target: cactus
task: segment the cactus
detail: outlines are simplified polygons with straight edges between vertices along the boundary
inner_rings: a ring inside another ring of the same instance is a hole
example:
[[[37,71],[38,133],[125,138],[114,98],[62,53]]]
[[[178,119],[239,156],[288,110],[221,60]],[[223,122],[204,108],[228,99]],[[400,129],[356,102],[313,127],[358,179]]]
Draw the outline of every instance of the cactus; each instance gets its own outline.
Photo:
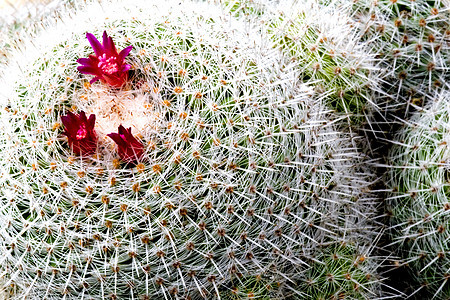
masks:
[[[395,145],[388,156],[388,162],[391,167],[387,173],[386,178],[387,185],[392,191],[388,200],[387,213],[390,218],[391,226],[390,232],[392,241],[398,250],[397,254],[402,258],[396,265],[406,265],[410,272],[413,279],[410,288],[416,297],[424,299],[446,299],[450,298],[449,271],[450,265],[449,250],[450,204],[449,197],[448,124],[450,109],[450,94],[448,90],[440,93],[435,99],[431,99],[425,110],[415,113],[396,136]]]
[[[387,210],[389,215],[394,213],[388,225],[392,226],[389,244],[393,252],[400,256],[400,261],[410,266],[412,279],[405,276],[405,294],[420,293],[424,290],[424,299],[433,295],[440,299],[448,298],[448,292],[444,292],[445,288],[441,279],[448,270],[442,271],[439,260],[431,263],[442,248],[437,242],[440,238],[433,235],[422,238],[415,235],[414,231],[420,230],[419,214],[425,215],[427,210],[433,211],[433,201],[444,201],[445,197],[437,196],[439,200],[426,190],[435,184],[442,189],[431,168],[424,184],[419,182],[428,172],[421,173],[419,169],[421,164],[438,164],[440,160],[430,139],[438,136],[433,133],[433,128],[439,124],[432,120],[433,114],[426,116],[438,102],[445,106],[445,100],[441,99],[448,91],[450,51],[450,14],[447,1],[405,1],[401,0],[389,1],[373,1],[360,0],[346,3],[347,7],[359,26],[361,42],[367,44],[378,60],[378,75],[383,82],[375,92],[384,113],[373,123],[375,128],[382,128],[375,135],[383,138],[372,142],[382,149],[393,146],[391,153],[386,159],[384,149],[380,156],[381,165],[387,166],[386,185],[395,192],[389,195]],[[429,225],[445,222],[445,217],[438,215]],[[416,188],[420,198],[408,199],[409,191],[415,196]],[[415,260],[422,252],[427,253],[428,258]],[[419,286],[428,281],[432,283],[427,289]],[[409,116],[417,110],[420,111],[409,121]],[[431,272],[428,279],[425,274]],[[404,289],[399,283],[398,289]],[[422,112],[422,107],[429,108]],[[416,124],[420,129],[413,129]],[[400,129],[399,135],[394,133]],[[391,165],[396,169],[391,171]],[[420,185],[425,190],[419,190]],[[422,148],[415,151],[415,147]]]
[[[351,299],[373,298],[380,294],[377,268],[381,262],[372,254],[379,229],[373,221],[377,203],[369,191],[371,179],[349,134],[337,131],[339,120],[306,85],[299,81],[295,67],[260,37],[259,28],[228,17],[219,7],[203,2],[137,2],[113,1],[106,6],[93,2],[61,18],[64,23],[53,23],[12,58],[2,77],[1,89],[7,97],[1,98],[0,149],[1,156],[0,231],[1,270],[7,281],[5,285],[17,288],[17,296],[49,299],[150,298],[286,298],[347,297]],[[88,32],[99,38],[104,30],[114,39],[117,49],[134,48],[124,61],[132,67],[123,86],[109,86],[77,71],[77,59],[90,56],[93,51],[85,37]],[[92,154],[70,140],[69,120],[79,119],[80,124],[88,124],[95,117],[96,151]],[[114,144],[125,131],[144,147],[141,154],[131,159]]]
[[[222,0],[220,1],[225,12],[231,15],[236,18],[248,18],[248,20],[254,19],[256,15],[260,17],[267,13],[268,5],[265,1],[231,0]]]
[[[31,1],[19,1],[9,2],[5,1],[0,4],[0,63],[5,64],[11,51],[20,47],[22,40],[21,33],[23,33],[25,28],[26,28],[29,35],[32,31],[36,32],[42,29],[39,24],[39,20],[53,16],[57,16],[59,10],[63,8],[63,7],[68,8],[73,5],[73,0],[59,0],[57,1],[43,0]]]
[[[358,0],[351,4],[351,11],[360,26],[361,39],[371,47],[379,60],[379,69],[383,71],[378,75],[384,80],[379,91],[379,97],[386,100],[386,107],[392,112],[404,117],[416,107],[424,106],[424,101],[444,87],[444,83],[448,81],[450,67],[448,63],[450,59],[450,13],[447,1],[428,1],[424,0],[416,1],[402,0],[384,1]]]
[[[360,43],[355,31],[355,23],[346,15],[346,11],[333,6],[329,8],[317,4],[300,2],[288,3],[283,3],[271,9],[272,13],[266,22],[267,31],[273,46],[281,49],[286,56],[296,62],[299,70],[299,79],[315,87],[316,93],[325,99],[326,103],[336,111],[345,114],[349,119],[351,125],[361,126],[362,121],[370,121],[372,111],[378,107],[372,95],[372,90],[378,88],[379,82],[373,75],[375,68],[375,58],[364,43]]]

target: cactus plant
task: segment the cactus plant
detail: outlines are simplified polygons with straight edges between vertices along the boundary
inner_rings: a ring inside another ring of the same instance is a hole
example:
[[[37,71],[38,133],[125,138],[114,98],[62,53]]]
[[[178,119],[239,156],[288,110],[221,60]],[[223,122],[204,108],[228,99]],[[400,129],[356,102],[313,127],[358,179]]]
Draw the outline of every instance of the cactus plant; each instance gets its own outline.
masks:
[[[11,59],[2,77],[0,144],[1,161],[0,258],[2,275],[8,276],[6,285],[17,288],[17,297],[29,296],[48,299],[149,298],[193,298],[259,297],[267,299],[293,297],[308,299],[346,296],[352,299],[374,298],[379,294],[378,259],[372,256],[374,239],[380,231],[372,219],[378,202],[369,192],[370,177],[349,134],[337,131],[339,120],[323,103],[323,98],[313,98],[311,89],[300,81],[293,65],[262,39],[259,28],[227,17],[220,7],[204,2],[136,2],[114,1],[105,6],[92,1],[79,10],[69,13],[30,41],[30,45]],[[86,39],[86,32],[100,38],[104,29],[119,49],[134,49],[123,62],[130,65],[124,84],[110,84],[79,72],[77,60],[86,67],[86,58],[94,52]],[[135,157],[120,146],[121,139],[140,151]]]
[[[450,59],[450,13],[447,1],[429,1],[425,0],[415,1],[402,0],[380,1],[358,0],[351,3],[351,12],[360,25],[361,39],[371,46],[379,61],[379,69],[383,71],[379,75],[383,80],[378,96],[385,99],[386,107],[405,118],[410,111],[414,111],[414,106],[423,106],[425,100],[444,87],[444,83],[448,81],[450,69],[449,63]]]
[[[267,30],[274,47],[280,48],[288,57],[297,63],[299,71],[299,79],[315,87],[317,94],[324,98],[328,105],[340,113],[345,113],[350,120],[350,124],[361,126],[361,121],[370,121],[372,111],[378,107],[372,95],[372,90],[378,89],[379,81],[373,75],[376,68],[374,55],[370,52],[365,43],[360,43],[355,30],[355,24],[347,14],[345,10],[339,9],[335,6],[326,7],[313,3],[296,2],[292,3],[282,2],[281,4],[273,7],[266,23]]]
[[[437,101],[442,105],[446,100],[441,99],[448,91],[448,82],[450,74],[450,22],[450,14],[447,1],[405,1],[401,0],[389,1],[371,1],[360,0],[344,3],[347,7],[359,26],[361,42],[367,44],[378,60],[379,75],[383,82],[375,92],[379,104],[384,112],[373,124],[381,129],[375,135],[383,138],[372,142],[382,149],[393,146],[391,153],[387,158],[384,150],[379,154],[383,168],[387,165],[387,179],[388,188],[394,189],[394,193],[389,195],[387,211],[394,214],[389,224],[392,228],[389,243],[393,252],[400,256],[400,261],[408,263],[413,278],[405,278],[405,287],[398,285],[401,289],[406,288],[405,293],[409,294],[425,290],[413,282],[426,283],[425,273],[430,272],[431,285],[424,297],[435,296],[444,299],[446,292],[438,292],[442,282],[439,276],[444,276],[445,272],[437,266],[438,262],[431,263],[427,268],[426,262],[431,262],[430,258],[412,261],[419,256],[422,250],[431,257],[440,252],[442,247],[434,241],[439,240],[433,236],[421,238],[413,235],[412,230],[419,230],[420,224],[416,222],[419,214],[426,214],[425,210],[431,210],[433,196],[425,190],[420,191],[419,201],[407,198],[408,189],[415,195],[414,189],[420,185],[433,185],[434,175],[430,169],[430,175],[425,184],[418,182],[427,172],[420,174],[419,165],[428,162],[435,164],[440,162],[438,157],[432,157],[436,147],[429,144],[431,136],[436,137],[431,129],[440,126],[431,119],[435,111],[428,115],[430,107],[435,107]],[[437,215],[435,222],[445,222],[445,218]],[[409,121],[409,116],[416,110],[421,111]],[[328,1],[332,5],[343,5],[338,2]],[[444,197],[438,196],[439,201],[444,201]],[[416,124],[421,129],[412,129]],[[427,107],[427,111],[422,111],[421,107]],[[422,150],[411,150],[419,146]],[[399,171],[404,164],[405,170]],[[413,222],[407,226],[405,222]],[[402,249],[397,251],[400,244]],[[391,171],[392,166],[397,169]],[[398,129],[401,133],[395,134]]]
[[[440,93],[434,99],[430,99],[426,109],[415,113],[409,121],[405,122],[404,126],[395,139],[395,144],[388,157],[388,162],[391,167],[387,173],[386,180],[388,187],[392,191],[388,200],[388,208],[387,213],[390,218],[392,242],[398,250],[397,254],[402,258],[396,265],[406,265],[411,272],[411,293],[419,295],[424,299],[446,299],[450,298],[449,271],[450,265],[449,250],[450,203],[449,198],[448,124],[450,109],[450,94],[448,90]]]
[[[42,29],[39,23],[40,20],[53,16],[55,17],[58,15],[58,11],[64,7],[68,8],[74,4],[72,0],[37,0],[39,1],[31,0],[27,1],[3,1],[0,5],[0,63],[4,63],[6,62],[11,51],[20,47],[22,40],[21,33],[23,33],[26,27],[28,34],[32,31],[36,32]]]

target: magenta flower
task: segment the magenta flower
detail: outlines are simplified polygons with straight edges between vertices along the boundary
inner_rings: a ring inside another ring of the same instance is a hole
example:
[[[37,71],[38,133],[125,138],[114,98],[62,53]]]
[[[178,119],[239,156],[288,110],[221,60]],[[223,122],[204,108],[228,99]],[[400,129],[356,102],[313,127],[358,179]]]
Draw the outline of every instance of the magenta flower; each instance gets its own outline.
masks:
[[[78,155],[82,153],[85,155],[89,155],[95,153],[97,148],[97,138],[94,129],[96,116],[92,113],[87,120],[86,113],[82,110],[78,116],[70,112],[65,116],[61,116],[62,123],[64,124],[65,130],[63,134],[67,136],[69,145],[72,149],[74,153]]]
[[[141,142],[136,139],[131,133],[131,127],[126,130],[121,124],[118,129],[118,133],[111,133],[107,135],[118,145],[118,153],[121,159],[126,162],[130,163],[135,162],[140,159],[144,152],[144,147]]]
[[[93,34],[87,32],[86,37],[94,50],[95,55],[90,54],[88,58],[81,58],[76,61],[82,65],[77,68],[81,73],[95,75],[95,76],[90,82],[91,84],[98,80],[108,84],[113,87],[120,88],[128,79],[128,70],[132,67],[125,63],[125,58],[131,50],[133,46],[130,46],[124,49],[119,53],[117,51],[112,38],[107,35],[106,30],[103,33],[103,45],[98,41]]]

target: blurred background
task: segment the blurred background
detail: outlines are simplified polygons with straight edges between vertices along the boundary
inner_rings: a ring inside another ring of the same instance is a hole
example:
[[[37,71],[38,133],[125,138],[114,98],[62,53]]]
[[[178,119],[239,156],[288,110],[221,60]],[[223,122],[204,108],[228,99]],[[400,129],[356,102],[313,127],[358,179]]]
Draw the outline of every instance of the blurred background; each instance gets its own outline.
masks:
[[[34,11],[44,8],[46,5],[57,1],[51,0],[0,0],[0,15],[2,18],[2,23],[9,22],[15,18],[19,18],[25,16],[30,13],[33,15]]]
[[[2,8],[9,5],[16,6],[21,5],[25,2],[26,2],[28,1],[20,0],[15,0],[17,1],[9,0],[10,1],[6,0],[1,0],[0,3],[0,8]]]
[[[27,29],[28,33],[34,31],[39,28],[39,25],[45,16],[58,11],[58,8],[65,3],[71,2],[71,0],[0,0],[0,63],[4,63],[9,51],[19,45],[21,41],[21,33],[24,33],[23,29]]]

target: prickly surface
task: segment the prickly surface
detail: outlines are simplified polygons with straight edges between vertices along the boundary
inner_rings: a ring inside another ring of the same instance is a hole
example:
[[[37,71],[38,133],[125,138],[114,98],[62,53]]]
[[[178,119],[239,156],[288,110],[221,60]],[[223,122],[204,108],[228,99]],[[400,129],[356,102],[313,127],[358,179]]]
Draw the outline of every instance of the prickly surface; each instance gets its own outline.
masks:
[[[326,104],[340,114],[346,115],[351,126],[360,125],[364,121],[370,121],[373,110],[378,110],[376,99],[373,98],[371,90],[377,90],[380,82],[374,75],[376,62],[375,57],[365,43],[360,43],[356,23],[349,16],[346,10],[335,6],[328,7],[311,2],[294,2],[287,1],[276,4],[268,1],[229,1],[227,7],[235,17],[243,19],[258,17],[263,31],[265,31],[273,47],[279,49],[287,59],[295,63],[298,71],[298,78],[305,83],[313,86],[316,94],[323,98]]]
[[[360,125],[362,121],[368,121],[371,116],[371,111],[377,107],[371,94],[371,89],[376,89],[379,84],[378,79],[373,76],[373,71],[376,69],[374,55],[366,48],[366,44],[360,43],[355,30],[356,25],[343,10],[330,5],[330,8],[311,3],[307,5],[299,1],[292,4],[282,3],[272,10],[273,14],[267,22],[267,28],[270,38],[274,42],[274,47],[278,48],[293,61],[297,63],[299,71],[299,79],[314,86],[316,93],[324,97],[327,104],[338,112],[348,116],[352,124]]]
[[[404,117],[417,108],[426,105],[425,101],[436,92],[442,90],[450,75],[450,12],[448,1],[428,1],[424,0],[416,1],[403,0],[387,1],[374,1],[358,0],[353,3],[351,9],[353,16],[358,21],[361,33],[360,37],[369,47],[371,46],[379,61],[379,68],[382,72],[378,75],[384,80],[379,93],[380,103],[384,101],[387,109]]]
[[[376,210],[376,199],[369,194],[369,173],[361,164],[362,158],[349,136],[336,130],[340,121],[329,112],[321,97],[312,98],[313,91],[298,80],[296,68],[268,44],[251,22],[242,22],[225,17],[220,9],[208,3],[179,3],[175,1],[162,4],[151,3],[127,4],[118,2],[102,7],[94,3],[64,19],[64,24],[56,24],[25,49],[27,55],[18,54],[9,64],[10,76],[1,84],[8,96],[2,100],[0,148],[1,160],[1,270],[9,276],[6,285],[16,287],[18,298],[25,295],[49,299],[134,298],[219,297],[308,298],[347,297],[351,299],[373,298],[380,293],[376,270],[379,263],[372,254],[378,230],[372,220]],[[133,65],[129,84],[121,90],[107,89],[98,82],[89,86],[89,78],[76,72],[76,60],[93,52],[84,36],[87,31],[99,36],[105,28],[120,50],[133,44],[133,51],[126,62]],[[60,117],[69,111],[96,113],[99,138],[98,154],[81,158],[73,154],[62,136]],[[113,143],[105,135],[119,124],[129,128],[145,145],[145,156],[134,165],[120,162]]]
[[[402,260],[398,262],[407,266],[413,278],[412,285],[412,291],[424,298],[446,299],[450,297],[449,274],[450,263],[449,252],[450,201],[449,196],[449,141],[450,92],[440,93],[427,108],[414,114],[410,121],[406,122],[394,141],[395,145],[389,154],[389,164],[391,168],[388,172],[386,178],[387,185],[392,191],[388,200],[387,213],[390,219],[392,241],[395,245]]]
[[[448,298],[448,285],[445,275],[448,271],[448,263],[437,256],[448,243],[444,234],[436,234],[441,223],[448,223],[448,214],[438,213],[440,204],[446,204],[445,187],[445,177],[439,178],[443,171],[442,167],[437,167],[445,157],[443,148],[438,145],[444,136],[439,133],[446,126],[440,117],[436,117],[436,110],[444,119],[448,98],[450,71],[450,13],[448,1],[371,1],[359,0],[352,3],[349,10],[359,25],[361,42],[367,44],[378,60],[379,77],[383,82],[375,92],[380,106],[384,112],[373,124],[373,128],[379,128],[375,135],[383,139],[372,142],[380,148],[394,147],[386,158],[385,151],[380,151],[380,161],[387,164],[387,190],[394,189],[393,193],[388,195],[388,216],[393,213],[389,225],[392,229],[389,243],[394,253],[399,256],[401,261],[410,267],[412,278],[405,278],[406,284],[405,296],[414,293],[417,297],[427,298],[433,295],[440,299]],[[426,219],[426,215],[430,215],[430,224]],[[401,133],[395,134],[398,129]],[[409,116],[414,115],[410,121]],[[428,164],[430,171],[426,170]]]

